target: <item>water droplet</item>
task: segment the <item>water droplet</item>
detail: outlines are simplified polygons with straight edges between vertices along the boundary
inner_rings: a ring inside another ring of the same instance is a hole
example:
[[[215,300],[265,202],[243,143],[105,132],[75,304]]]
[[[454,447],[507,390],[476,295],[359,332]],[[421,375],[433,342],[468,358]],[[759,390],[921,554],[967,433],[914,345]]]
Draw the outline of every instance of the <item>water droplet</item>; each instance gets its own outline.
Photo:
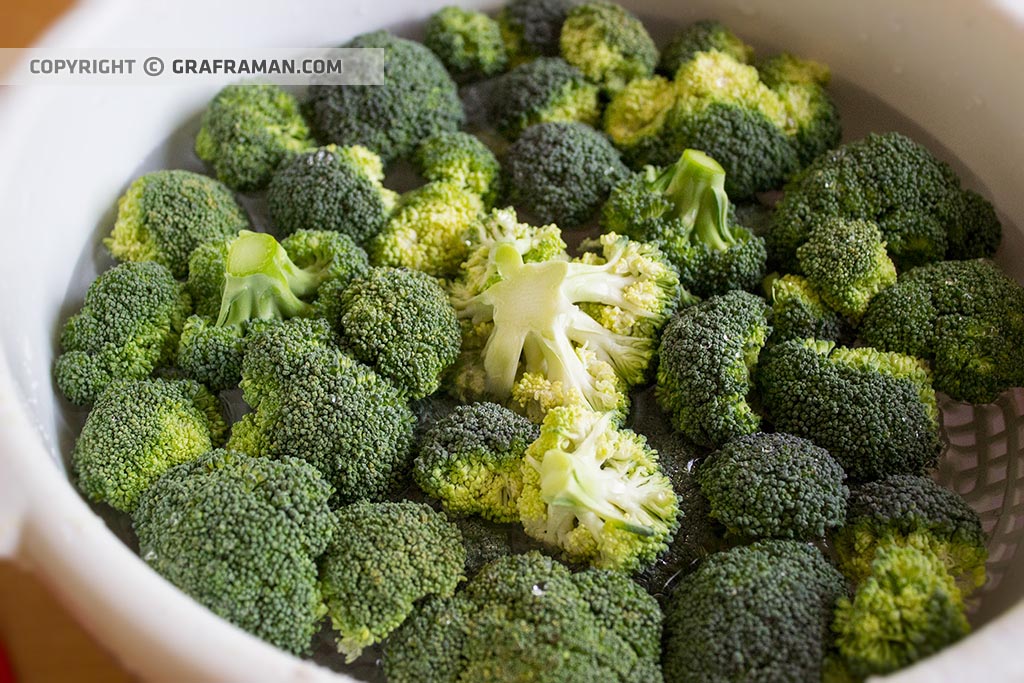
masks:
[[[532,594],[536,597],[542,597],[545,593],[544,589],[538,585],[534,585],[531,590]]]

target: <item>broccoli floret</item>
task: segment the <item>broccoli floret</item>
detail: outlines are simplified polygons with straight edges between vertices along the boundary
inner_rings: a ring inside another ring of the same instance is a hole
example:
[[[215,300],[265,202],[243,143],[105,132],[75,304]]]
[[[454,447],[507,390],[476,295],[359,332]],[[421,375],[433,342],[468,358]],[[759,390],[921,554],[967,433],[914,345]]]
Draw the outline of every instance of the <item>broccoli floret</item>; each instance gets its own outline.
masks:
[[[233,239],[226,239],[221,241],[205,243],[195,249],[189,259],[188,277],[184,289],[190,296],[194,313],[200,316],[216,318],[220,313],[224,283],[224,272],[228,249]]]
[[[292,457],[275,460],[251,457],[227,451],[212,451],[207,455],[169,470],[143,494],[133,518],[142,558],[159,573],[215,613],[280,648],[298,654],[309,653],[312,638],[325,611],[317,584],[316,558],[324,550],[333,530],[333,517],[327,503],[332,490],[313,467]]]
[[[336,297],[337,317],[334,323],[346,350],[393,383],[400,392],[408,398],[417,399],[433,393],[440,385],[442,373],[458,358],[461,338],[459,323],[445,291],[435,279],[421,272],[402,268],[372,268],[368,274],[355,280],[342,290],[333,286],[325,296]]]
[[[187,276],[189,258],[193,250],[202,243],[219,241],[231,237],[241,229],[249,227],[248,218],[228,188],[212,178],[184,170],[163,170],[149,173],[136,179],[118,201],[117,219],[110,235],[104,239],[104,245],[118,261],[154,261],[168,268],[177,279]]]
[[[315,146],[308,127],[300,112],[300,105],[294,96],[275,85],[263,84],[230,85],[221,90],[210,103],[203,115],[195,143],[195,151],[198,157],[212,167],[219,180],[235,190],[244,191],[258,190],[266,187],[275,169],[289,155],[305,151]]]
[[[781,277],[772,278],[767,286],[772,309],[771,322],[773,330],[768,343],[775,344],[790,340],[812,338],[823,340],[840,341],[846,339],[850,333],[849,327],[843,317],[825,303],[813,286],[802,276],[788,274]]]
[[[460,406],[428,428],[421,441],[413,472],[416,482],[427,494],[440,500],[447,511],[455,515],[478,514],[497,522],[519,521],[517,502],[522,490],[522,457],[526,449],[540,435],[537,426],[525,418],[497,404],[484,402]]]
[[[505,158],[506,188],[509,201],[518,208],[535,216],[542,222],[558,224],[565,229],[577,228],[591,217],[607,198],[611,189],[629,173],[615,149],[602,134],[583,124],[561,122],[532,125],[508,150]]]
[[[767,321],[768,307],[762,299],[746,292],[734,291],[681,310],[666,327],[661,341],[657,374],[657,396],[659,404],[668,414],[675,428],[696,444],[709,447],[717,447],[736,437],[757,431],[761,420],[748,401],[753,384],[751,375],[758,361],[758,356],[771,331]]]
[[[649,167],[617,185],[602,209],[601,218],[602,227],[642,241],[657,241],[662,250],[680,273],[680,285],[695,296],[706,297],[736,289],[753,290],[762,281],[767,256],[763,240],[736,223],[725,188],[726,173],[715,160],[700,151],[687,149],[676,162],[664,168]]]
[[[855,487],[851,493],[846,523],[834,536],[833,543],[843,571],[852,581],[858,582],[866,578],[880,546],[887,544],[915,547],[936,554],[960,585],[960,589],[965,595],[985,583],[986,539],[978,516],[959,495],[922,476],[896,475]]]
[[[104,272],[88,287],[82,309],[67,320],[60,335],[61,353],[55,361],[54,375],[58,388],[69,401],[78,405],[91,404],[109,383],[118,378],[146,378],[157,368],[172,362],[184,322],[190,311],[190,298],[166,267],[154,262],[127,262]]]
[[[360,145],[374,151],[387,164],[411,154],[420,141],[438,132],[456,130],[464,122],[464,113],[455,84],[439,59],[425,46],[417,42],[397,37],[384,30],[358,36],[344,46],[350,48],[378,48],[383,50],[383,82],[378,85],[314,85],[310,87],[308,105],[312,122],[318,138],[338,145]]]
[[[820,295],[822,300],[834,310],[855,321],[863,316],[872,298],[882,290],[894,284],[897,278],[895,266],[888,256],[882,234],[877,225],[870,221],[833,218],[824,220],[814,225],[809,232],[807,241],[797,249],[797,257],[807,281]]]
[[[525,452],[523,460],[523,490],[518,502],[521,520],[528,535],[562,550],[568,560],[602,568],[632,571],[649,566],[666,548],[678,526],[678,503],[670,482],[659,467],[657,453],[649,448],[644,437],[629,430],[616,428],[614,414],[594,412],[580,405],[555,407],[549,411],[541,427],[540,436]]]
[[[130,513],[136,506],[140,496],[163,472],[176,465],[196,458],[223,442],[227,428],[221,415],[219,402],[201,385],[190,380],[129,379],[114,381],[101,393],[87,418],[72,452],[71,459],[79,488],[92,500],[106,503],[119,510]]]
[[[695,572],[684,578],[670,598],[665,610],[665,646],[663,657],[665,680],[680,682],[732,681],[763,682],[820,680],[833,605],[844,589],[842,578],[815,547],[797,541],[767,540],[710,555]]]
[[[412,160],[418,172],[430,182],[444,181],[453,183],[480,196],[486,208],[492,207],[500,191],[500,165],[492,151],[478,138],[471,134],[459,131],[439,133],[423,141],[417,148]]]
[[[658,60],[657,48],[640,20],[618,4],[598,0],[573,7],[567,15],[560,34],[560,54],[571,64],[580,69],[588,79],[599,84],[605,92],[613,94],[621,90],[632,80],[650,76]]]
[[[769,347],[759,361],[757,379],[763,406],[776,429],[809,439],[836,458],[853,481],[867,481],[893,474],[919,473],[935,465],[941,446],[934,393],[931,388],[930,374],[923,361],[909,356],[882,353],[867,347],[854,349],[836,348],[833,342],[810,340],[793,340]]]
[[[678,32],[662,50],[658,66],[659,71],[670,77],[674,75],[683,64],[691,60],[697,53],[715,50],[725,53],[742,63],[750,63],[753,57],[753,48],[744,42],[727,27],[717,20],[700,20]]]
[[[677,277],[657,248],[612,234],[603,235],[595,247],[601,250],[570,262],[556,230],[534,229],[516,223],[512,212],[498,212],[482,227],[460,279],[452,285],[451,300],[463,325],[463,354],[455,370],[454,384],[463,400],[486,399],[513,404],[538,422],[549,406],[581,400],[597,410],[624,410],[626,401],[623,385],[642,383],[654,352],[658,332],[673,310],[678,294]]]
[[[935,388],[958,400],[979,403],[994,401],[999,393],[1011,387],[1024,385],[1024,290],[988,260],[941,262],[913,269],[902,274],[896,284],[875,297],[862,321],[859,333],[867,343],[882,349],[918,356],[930,361],[934,370]]]
[[[453,521],[461,532],[467,555],[466,560],[465,575],[471,579],[486,565],[499,558],[515,554],[517,547],[521,553],[531,546],[535,546],[538,551],[544,546],[526,537],[518,521],[518,513],[515,514],[516,523],[495,523],[474,515],[455,518]]]
[[[367,247],[374,265],[411,268],[435,277],[451,277],[457,274],[459,266],[466,257],[466,234],[485,209],[480,195],[452,181],[439,181],[426,184],[401,196],[397,206],[383,230],[371,239]]]
[[[328,322],[322,320],[296,319],[254,330],[247,337],[240,384],[246,403],[254,409],[233,426],[228,448],[255,456],[294,456],[311,462],[336,489],[336,500],[341,503],[379,499],[388,493],[408,470],[414,418],[402,395],[389,381],[337,350]]]
[[[432,681],[476,681],[502,683],[527,680],[542,683],[605,681],[612,683],[661,683],[658,659],[662,617],[656,602],[621,572],[589,570],[574,574],[556,561],[534,552],[501,558],[489,564],[452,599],[426,601],[392,636],[385,647],[384,672],[392,683]]]
[[[451,597],[461,579],[466,557],[459,530],[441,514],[424,504],[409,501],[375,503],[361,502],[346,506],[337,511],[333,539],[321,558],[319,584],[334,630],[338,633],[337,646],[350,663],[367,647],[382,640],[406,619],[416,602],[428,596]]]
[[[875,221],[880,228],[890,256],[899,269],[903,269],[946,258],[962,259],[991,256],[998,245],[1001,227],[995,214],[981,197],[961,189],[959,181],[949,166],[935,158],[927,149],[898,133],[874,134],[822,155],[792,180],[778,205],[771,228],[766,236],[770,258],[785,272],[799,272],[796,250],[805,242],[814,223],[829,217]]]
[[[787,53],[782,53],[761,61],[756,65],[762,81],[779,95],[786,111],[788,125],[793,129],[792,137],[800,165],[805,166],[823,153],[837,146],[841,137],[841,123],[838,111],[826,89],[831,77],[829,68],[825,64],[799,58]]]
[[[905,667],[942,649],[966,635],[970,631],[961,594],[939,558],[925,550],[913,547],[887,545],[879,548],[870,567],[870,573],[858,586],[852,599],[843,596],[838,603],[833,626],[836,648],[844,669],[859,680],[869,676],[884,675]]]
[[[435,13],[428,19],[425,30],[424,44],[438,57],[456,81],[463,82],[495,75],[505,70],[508,60],[506,48],[498,22],[481,12],[467,10],[449,5]]]
[[[279,232],[286,236],[300,230],[330,230],[346,234],[358,243],[363,244],[383,229],[394,202],[393,193],[382,186],[383,172],[379,156],[363,147],[338,147],[330,145],[287,159],[274,174],[267,191],[267,204],[272,221]]]
[[[490,107],[496,128],[507,138],[514,139],[533,124],[554,122],[578,122],[594,126],[600,121],[599,89],[589,82],[580,71],[560,58],[540,58],[519,66],[499,78],[491,97]]]
[[[511,0],[502,9],[498,16],[498,21],[509,57],[513,64],[539,57],[554,57],[560,55],[559,39],[563,23],[572,5],[571,0]]]
[[[844,521],[849,490],[843,483],[845,476],[843,469],[827,451],[802,438],[782,433],[755,433],[737,438],[709,456],[699,465],[698,478],[711,506],[711,515],[722,523],[730,533],[742,538],[789,538],[799,540],[821,539],[827,530],[840,526]]]
[[[748,199],[756,193],[777,188],[800,167],[795,142],[796,122],[790,120],[786,104],[778,94],[761,81],[756,69],[723,52],[699,52],[682,65],[671,80],[659,77],[635,80],[611,100],[604,116],[605,130],[631,166],[638,169],[646,164],[665,165],[674,163],[685,149],[697,149],[717,160],[726,171],[726,192],[735,199]]]

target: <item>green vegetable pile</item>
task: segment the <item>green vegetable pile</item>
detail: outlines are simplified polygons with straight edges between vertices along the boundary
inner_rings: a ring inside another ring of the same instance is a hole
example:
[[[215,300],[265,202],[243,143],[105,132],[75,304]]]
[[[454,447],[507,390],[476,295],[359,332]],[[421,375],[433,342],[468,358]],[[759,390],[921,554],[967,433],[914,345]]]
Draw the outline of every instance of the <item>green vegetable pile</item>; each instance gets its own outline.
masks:
[[[60,331],[53,379],[67,401],[88,411],[70,461],[83,495],[130,517],[142,558],[171,582],[224,619],[289,652],[337,665],[378,660],[393,683],[856,681],[898,670],[951,644],[969,631],[965,599],[985,584],[986,538],[980,519],[962,498],[931,479],[945,449],[938,395],[983,404],[1024,383],[1024,290],[992,263],[1002,231],[992,205],[922,146],[896,131],[844,143],[826,66],[788,53],[762,56],[717,20],[685,26],[660,52],[637,16],[604,0],[512,0],[494,16],[450,6],[428,18],[423,44],[378,30],[346,44],[383,50],[385,83],[375,86],[313,85],[303,101],[273,85],[231,85],[215,95],[201,119],[194,150],[210,175],[180,169],[149,172],[129,184],[105,244],[118,263],[99,275]],[[234,192],[243,192],[267,213],[250,219]],[[400,193],[393,175],[404,171],[420,181]],[[324,657],[321,630],[345,657]]]

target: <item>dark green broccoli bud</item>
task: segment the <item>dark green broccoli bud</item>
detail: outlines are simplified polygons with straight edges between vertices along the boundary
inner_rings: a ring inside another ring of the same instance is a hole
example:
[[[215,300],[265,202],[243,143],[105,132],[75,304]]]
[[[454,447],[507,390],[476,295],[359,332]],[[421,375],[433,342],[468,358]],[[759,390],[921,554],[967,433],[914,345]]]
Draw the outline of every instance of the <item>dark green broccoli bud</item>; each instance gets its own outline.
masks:
[[[435,277],[446,278],[456,275],[467,254],[467,234],[483,213],[485,206],[480,195],[456,182],[448,181],[435,181],[419,187],[401,196],[396,207],[384,229],[370,240],[367,248],[375,265],[414,269]]]
[[[868,576],[879,547],[888,544],[913,547],[936,554],[959,585],[965,595],[984,584],[987,555],[986,540],[979,517],[958,494],[941,486],[928,477],[908,475],[896,475],[855,487],[851,493],[846,523],[834,536],[833,540],[842,571],[854,582],[860,582]]]
[[[263,189],[268,184],[275,169],[289,155],[305,151],[316,146],[310,135],[309,129],[300,112],[300,105],[294,96],[275,85],[253,84],[249,85],[230,85],[221,90],[210,103],[203,115],[195,143],[195,150],[198,157],[213,168],[219,180],[235,190],[248,191]]]
[[[186,380],[116,380],[101,393],[87,418],[72,452],[71,459],[79,487],[91,500],[104,502],[119,510],[130,513],[135,507],[141,494],[164,472],[175,465],[194,459],[222,443],[227,430],[217,399],[198,383]]]
[[[342,503],[383,498],[408,471],[414,418],[401,393],[387,380],[338,350],[327,321],[296,319],[251,330],[247,337],[240,384],[245,401],[254,409],[233,426],[229,448],[255,456],[294,456],[312,463],[336,489],[336,500]]]
[[[346,506],[337,511],[333,538],[320,561],[320,587],[334,630],[338,633],[337,646],[350,662],[356,659],[364,648],[382,640],[404,621],[411,612],[415,603],[429,596],[451,597],[462,577],[466,554],[458,528],[427,505],[410,501],[374,503],[361,502]]]
[[[668,414],[674,426],[694,443],[709,447],[718,447],[736,437],[757,431],[761,420],[748,401],[752,386],[751,375],[758,361],[758,356],[771,331],[767,321],[768,307],[762,299],[746,292],[734,291],[681,310],[667,325],[661,339],[657,377],[657,396],[659,404]]]
[[[63,327],[60,338],[61,354],[56,358],[54,374],[57,385],[63,395],[78,406],[92,403],[112,380],[122,378],[144,379],[158,368],[173,361],[180,333],[191,308],[189,297],[167,268],[155,262],[127,262],[104,272],[89,286],[81,310],[69,318]]]
[[[482,567],[499,558],[514,554],[532,546],[539,550],[541,545],[525,537],[520,526],[516,524],[500,524],[488,521],[478,516],[457,517],[453,521],[461,532],[467,556],[466,560],[465,575],[471,579],[477,574]]]
[[[435,279],[421,272],[402,268],[372,268],[365,277],[358,278],[340,293],[336,327],[346,349],[396,386],[405,396],[415,399],[431,394],[439,388],[442,374],[458,357],[461,340],[459,323],[445,291]]]
[[[877,225],[871,221],[830,218],[815,224],[809,232],[807,241],[797,249],[797,257],[806,279],[831,308],[853,320],[859,320],[866,310],[873,296],[896,282],[896,268],[888,256],[882,234]]]
[[[919,473],[935,465],[941,446],[934,393],[931,389],[930,374],[924,362],[909,356],[881,353],[872,348],[837,349],[832,341],[794,340],[768,347],[759,362],[757,379],[763,406],[776,429],[809,439],[836,458],[853,481],[868,481],[892,474]]]
[[[397,37],[384,30],[359,35],[344,46],[351,48],[379,48],[384,51],[383,82],[379,85],[314,85],[310,87],[308,105],[311,119],[318,138],[339,145],[360,145],[373,151],[387,164],[411,154],[419,142],[439,132],[457,130],[464,120],[464,111],[454,82],[439,59],[425,46],[417,42]]]
[[[988,260],[941,262],[906,271],[896,284],[874,298],[861,324],[860,334],[866,342],[879,348],[917,356],[929,360],[934,370],[936,388],[957,400],[979,403],[992,402],[1002,390],[1024,385],[1024,290]]]
[[[184,375],[201,383],[214,392],[224,391],[237,385],[241,376],[245,331],[244,326],[217,326],[215,318],[193,315],[186,320],[178,348],[177,365]]]
[[[580,69],[587,78],[600,85],[605,92],[613,94],[621,90],[632,80],[650,76],[658,60],[657,48],[640,20],[626,9],[614,3],[597,0],[573,7],[567,15],[562,27],[559,41],[561,54],[566,61]]]
[[[770,258],[784,272],[800,272],[795,250],[805,242],[813,224],[828,217],[875,221],[881,229],[890,256],[900,270],[943,258],[991,256],[999,242],[1000,230],[998,219],[980,196],[972,193],[966,195],[953,171],[921,145],[898,133],[874,134],[822,155],[791,181],[777,208],[772,226],[766,237]],[[978,236],[975,249],[958,246],[970,243]]]
[[[605,681],[612,683],[661,683],[658,659],[662,617],[655,600],[620,572],[590,570],[572,575],[566,567],[537,553],[507,556],[490,563],[452,599],[427,601],[391,636],[385,649],[384,670],[392,683],[471,680],[504,683],[527,680],[542,683]]]
[[[519,521],[517,502],[522,490],[522,456],[528,447],[539,435],[539,428],[527,419],[493,402],[460,406],[428,428],[421,441],[413,472],[416,482],[427,494],[440,500],[447,511],[455,515],[478,514],[498,522]]]
[[[458,131],[439,133],[424,140],[417,148],[412,160],[419,174],[431,182],[451,182],[480,196],[486,208],[492,207],[499,193],[501,168],[493,152],[477,137],[468,133]]]
[[[886,675],[937,652],[965,636],[970,631],[961,594],[939,558],[927,551],[911,546],[886,545],[879,548],[870,566],[870,573],[857,587],[852,599],[843,596],[838,602],[833,626],[836,647],[841,664],[847,673],[859,680],[869,676]]]
[[[313,467],[292,457],[275,460],[251,457],[227,451],[213,451],[197,460],[172,468],[142,495],[133,519],[143,559],[159,573],[215,613],[255,635],[289,652],[306,655],[325,610],[317,584],[316,558],[325,549],[333,529],[333,517],[327,503],[332,490]]]
[[[212,178],[184,170],[163,170],[149,173],[136,179],[118,201],[118,213],[114,228],[103,244],[118,261],[154,261],[168,268],[177,279],[187,277],[189,257],[195,248],[203,243],[219,241],[231,237],[241,229],[249,227],[248,218],[228,188]]]
[[[702,20],[694,23],[678,32],[662,50],[658,66],[659,71],[670,77],[674,76],[681,65],[691,60],[698,52],[719,51],[729,55],[741,63],[751,63],[754,50],[727,27],[717,20]]]
[[[711,515],[725,525],[730,533],[741,538],[789,538],[799,540],[821,539],[827,530],[840,526],[844,522],[849,491],[843,482],[845,475],[843,469],[827,451],[802,438],[786,434],[756,433],[739,437],[712,454],[698,468],[698,480],[711,505]]]
[[[205,243],[195,249],[189,259],[189,273],[184,289],[190,296],[195,314],[202,316],[216,318],[220,312],[224,283],[224,272],[227,255],[232,239]]]
[[[763,240],[736,223],[725,188],[726,174],[714,159],[699,151],[688,149],[675,162],[664,168],[648,167],[615,186],[601,212],[601,227],[643,241],[655,241],[680,273],[680,285],[694,296],[706,297],[736,289],[752,290],[762,281],[767,256]]]
[[[812,338],[839,342],[846,339],[850,333],[849,327],[843,317],[825,303],[813,286],[802,276],[788,274],[782,277],[772,277],[766,287],[772,307],[771,323],[773,330],[768,343],[775,344],[790,340]]]
[[[660,468],[657,453],[648,446],[643,436],[615,426],[616,414],[594,412],[577,404],[550,409],[542,424],[539,438],[530,445],[523,457],[523,489],[518,501],[520,518],[528,535],[560,550],[569,561],[608,569],[635,571],[650,565],[667,547],[678,526],[678,502],[670,482]]]
[[[601,113],[598,88],[589,82],[578,69],[559,58],[540,58],[519,66],[499,78],[491,98],[491,115],[498,130],[506,137],[514,139],[529,127],[539,123],[562,122],[578,122],[590,125],[598,125]]]
[[[509,59],[498,22],[481,12],[472,11],[449,5],[430,16],[426,25],[424,43],[441,61],[455,80],[461,82],[470,81],[497,74],[505,70]]]
[[[844,591],[843,579],[814,546],[794,541],[768,540],[710,555],[695,572],[684,578],[671,596],[665,610],[665,647],[662,660],[666,680],[678,682],[734,681],[761,682],[820,680],[834,602]]]
[[[785,108],[790,127],[795,129],[791,137],[801,166],[807,165],[824,152],[838,145],[841,137],[841,122],[837,108],[826,89],[831,77],[829,68],[824,64],[799,58],[787,53],[782,53],[761,61],[756,65],[762,81],[778,94]]]
[[[510,0],[502,9],[498,16],[498,21],[510,60],[514,63],[529,60],[535,57],[554,57],[560,55],[559,39],[563,23],[572,5],[571,0]]]
[[[394,194],[382,186],[383,170],[379,157],[368,149],[356,146],[340,148],[330,145],[287,159],[274,174],[267,191],[267,204],[272,221],[279,232],[286,236],[303,229],[336,231],[347,235],[361,245],[383,229],[394,202]]]
[[[611,189],[629,174],[615,149],[602,134],[581,123],[543,123],[530,127],[509,149],[505,157],[506,189],[510,203],[534,215],[543,223],[555,223],[566,229],[577,227],[589,219],[607,198]]]

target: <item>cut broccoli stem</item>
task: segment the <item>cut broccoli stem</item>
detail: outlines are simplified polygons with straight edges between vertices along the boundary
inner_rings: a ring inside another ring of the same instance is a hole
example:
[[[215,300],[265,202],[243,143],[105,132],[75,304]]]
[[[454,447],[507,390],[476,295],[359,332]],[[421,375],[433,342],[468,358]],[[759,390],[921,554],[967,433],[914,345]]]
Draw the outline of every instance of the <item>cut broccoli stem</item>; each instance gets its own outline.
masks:
[[[688,233],[697,237],[710,248],[723,252],[739,243],[730,230],[728,213],[729,201],[725,188],[725,171],[719,163],[705,153],[692,149],[687,149],[676,163],[665,168],[654,181],[654,187],[675,205],[674,215],[681,220]]]
[[[312,312],[312,307],[298,298],[315,293],[321,278],[298,267],[292,262],[284,248],[269,234],[242,231],[230,246],[227,257],[224,289],[217,326],[237,326],[254,319],[283,319],[307,315]]]

